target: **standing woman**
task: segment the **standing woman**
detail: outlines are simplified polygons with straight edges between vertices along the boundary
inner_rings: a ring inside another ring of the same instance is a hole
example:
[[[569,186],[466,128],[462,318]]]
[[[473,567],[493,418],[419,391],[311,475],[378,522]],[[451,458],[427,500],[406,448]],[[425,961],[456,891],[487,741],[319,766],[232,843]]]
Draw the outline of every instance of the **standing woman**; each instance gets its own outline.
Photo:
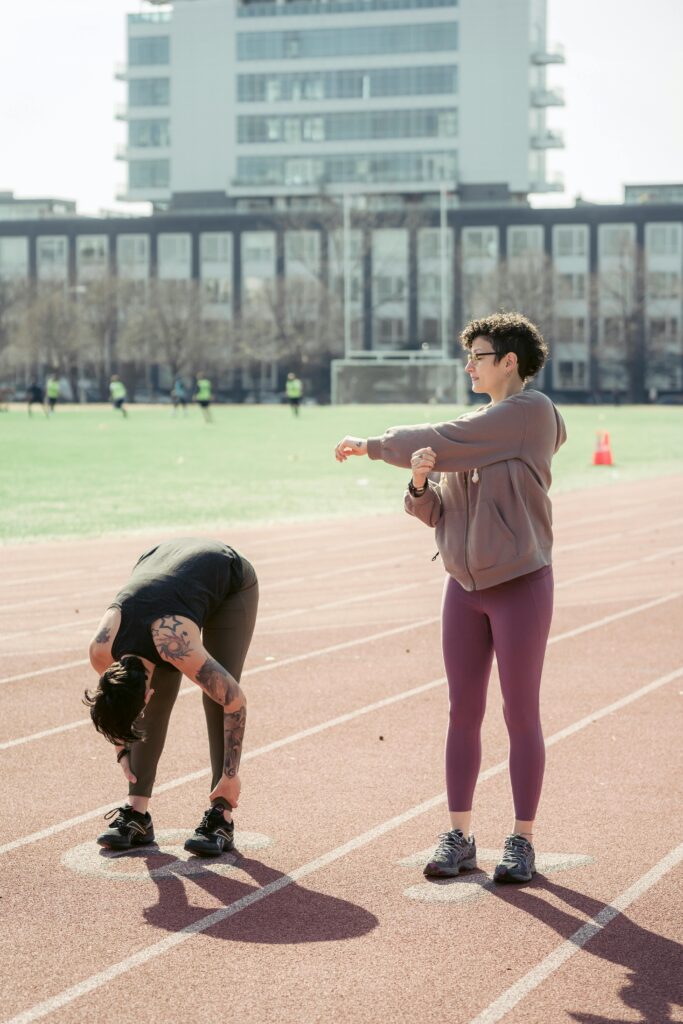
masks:
[[[481,761],[481,728],[492,661],[496,654],[510,746],[509,766],[516,819],[494,874],[495,882],[529,882],[536,869],[532,834],[543,781],[545,753],[539,713],[539,689],[553,603],[551,503],[549,497],[551,459],[567,437],[562,417],[547,395],[524,387],[543,367],[549,351],[537,327],[518,313],[501,313],[468,323],[461,336],[473,393],[490,395],[491,402],[448,423],[393,427],[377,438],[346,437],[336,446],[335,455],[341,463],[351,455],[364,455],[413,471],[404,500],[407,512],[435,529],[437,544],[447,573],[442,606],[442,644],[449,689],[450,710],[445,759],[450,826],[424,870],[425,876],[446,877],[476,867],[476,844],[470,829],[473,797]],[[431,472],[441,473],[437,483],[430,479]]]

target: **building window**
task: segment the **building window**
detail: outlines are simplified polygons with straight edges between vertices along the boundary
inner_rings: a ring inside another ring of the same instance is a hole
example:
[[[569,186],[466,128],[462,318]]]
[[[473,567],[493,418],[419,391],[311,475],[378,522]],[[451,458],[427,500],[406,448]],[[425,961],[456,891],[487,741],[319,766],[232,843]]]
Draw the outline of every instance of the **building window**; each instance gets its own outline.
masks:
[[[150,37],[130,37],[128,41],[128,62],[130,66],[165,64],[170,64],[170,38],[166,36]]]
[[[130,107],[149,106],[167,106],[170,102],[170,78],[141,78],[139,79],[131,79],[128,84],[128,102]]]
[[[64,236],[42,236],[37,239],[36,249],[37,257],[37,274],[39,280],[66,280],[68,271],[68,239]]]
[[[159,233],[157,243],[158,275],[160,279],[173,280],[185,280],[191,277],[191,235],[187,233]]]
[[[553,230],[554,253],[556,257],[586,256],[588,251],[588,226],[582,225],[578,226],[556,226]]]
[[[28,239],[24,237],[5,237],[0,239],[0,279],[13,279],[28,277],[29,259]]]
[[[680,273],[676,273],[663,271],[653,271],[647,274],[647,294],[649,299],[679,299],[683,293],[683,280]]]
[[[368,140],[402,138],[453,138],[457,133],[457,110],[426,110],[402,110],[344,112],[315,116],[275,118],[271,116],[238,116],[238,142],[245,143],[278,142],[296,143],[302,140],[309,142],[325,141]]]
[[[170,147],[170,119],[141,119],[129,121],[128,130],[128,145],[133,148],[160,147]]]
[[[526,227],[508,227],[507,241],[508,257],[513,259],[540,254],[543,250],[543,228],[539,226],[530,226]]]
[[[498,231],[494,228],[465,228],[462,233],[462,241],[463,257],[468,258],[496,258],[498,251]]]
[[[150,251],[149,236],[140,234],[123,234],[117,236],[117,263],[119,275],[123,277],[131,276],[136,277],[142,276],[146,277],[148,273]]]
[[[555,278],[556,286],[556,298],[561,300],[566,299],[578,299],[582,300],[586,298],[586,275],[581,273],[558,273]]]
[[[599,247],[601,257],[608,257],[631,256],[633,252],[633,248],[635,237],[635,226],[630,224],[623,225],[600,225],[598,229],[599,237]]]
[[[679,255],[681,251],[682,228],[680,224],[672,223],[664,223],[660,224],[646,224],[646,246],[648,255],[658,256],[669,255]]]
[[[240,103],[319,100],[326,99],[342,99],[428,95],[454,95],[457,91],[457,66],[436,66],[358,70],[318,71],[314,72],[247,74],[238,76],[238,99]]]
[[[333,29],[317,29],[294,32],[240,32],[237,36],[237,53],[239,61],[258,60],[270,60],[424,52],[428,53],[458,50],[458,24],[453,21],[439,23],[407,25],[388,25]]]
[[[168,188],[170,183],[170,161],[166,159],[158,159],[154,160],[129,160],[129,188],[134,189],[157,188]]]
[[[100,235],[77,236],[76,245],[77,275],[79,279],[86,276],[104,275],[108,267],[108,236]]]
[[[324,183],[397,183],[408,182],[437,184],[442,181],[454,181],[457,176],[457,154],[453,152],[435,154],[431,153],[412,152],[408,153],[378,153],[359,155],[344,155],[310,158],[288,157],[239,157],[237,161],[237,184],[259,187],[275,185],[307,186],[318,190]]]

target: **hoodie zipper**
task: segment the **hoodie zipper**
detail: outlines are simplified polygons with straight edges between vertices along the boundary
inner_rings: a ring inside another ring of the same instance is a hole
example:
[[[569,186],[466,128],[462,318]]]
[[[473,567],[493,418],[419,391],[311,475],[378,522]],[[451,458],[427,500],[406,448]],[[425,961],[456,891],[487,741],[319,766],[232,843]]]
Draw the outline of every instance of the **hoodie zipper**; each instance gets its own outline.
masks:
[[[468,537],[470,512],[469,507],[469,498],[467,480],[467,471],[463,475],[463,479],[465,492],[466,502],[465,538],[464,556],[465,567],[472,582],[472,589],[476,591],[476,584],[470,570],[467,558]]]

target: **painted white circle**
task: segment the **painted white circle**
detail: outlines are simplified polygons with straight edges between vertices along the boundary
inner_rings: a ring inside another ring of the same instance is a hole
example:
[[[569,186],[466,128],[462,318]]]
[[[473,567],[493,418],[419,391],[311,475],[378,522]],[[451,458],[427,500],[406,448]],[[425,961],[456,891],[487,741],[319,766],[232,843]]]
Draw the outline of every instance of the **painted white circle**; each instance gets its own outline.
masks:
[[[61,863],[74,872],[128,882],[142,882],[160,878],[176,876],[194,876],[209,873],[224,875],[234,874],[239,868],[239,852],[264,849],[272,844],[272,839],[259,833],[241,831],[235,835],[238,850],[213,858],[202,858],[184,850],[183,845],[190,834],[187,830],[163,830],[157,833],[157,843],[124,851],[107,850],[98,846],[93,839],[69,850],[61,857]]]

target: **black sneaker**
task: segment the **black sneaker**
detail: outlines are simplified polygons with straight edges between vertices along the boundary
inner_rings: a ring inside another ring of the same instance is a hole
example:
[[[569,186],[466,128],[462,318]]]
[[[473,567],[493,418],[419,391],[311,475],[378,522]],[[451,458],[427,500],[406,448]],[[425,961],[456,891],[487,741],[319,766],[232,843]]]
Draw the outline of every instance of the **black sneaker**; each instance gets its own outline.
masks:
[[[234,823],[225,821],[221,807],[213,807],[205,812],[201,822],[193,834],[184,844],[184,849],[201,856],[216,856],[234,849]]]
[[[476,844],[473,836],[466,838],[461,830],[455,829],[439,835],[440,842],[436,850],[425,867],[423,872],[426,877],[453,877],[458,875],[461,870],[476,870]]]
[[[107,821],[117,814],[108,829],[97,838],[97,842],[100,846],[113,850],[126,850],[134,847],[151,844],[155,841],[152,819],[148,812],[143,814],[134,810],[129,804],[113,809],[104,816]]]
[[[502,883],[511,883],[528,882],[536,872],[534,848],[530,842],[519,834],[513,834],[506,837],[502,859],[496,866],[493,877],[495,882]]]

